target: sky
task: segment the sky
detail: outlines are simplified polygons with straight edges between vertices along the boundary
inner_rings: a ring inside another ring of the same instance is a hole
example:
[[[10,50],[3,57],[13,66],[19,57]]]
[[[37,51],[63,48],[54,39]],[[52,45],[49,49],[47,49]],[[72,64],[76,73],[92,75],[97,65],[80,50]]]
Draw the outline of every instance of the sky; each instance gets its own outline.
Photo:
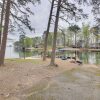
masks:
[[[31,37],[32,35],[35,36],[41,36],[46,29],[47,29],[47,25],[49,16],[50,6],[51,6],[49,1],[47,0],[41,0],[41,4],[39,5],[34,6],[36,7],[31,6],[31,10],[32,8],[34,12],[34,16],[31,16],[30,20],[32,21],[32,26],[35,28],[36,32],[34,33],[30,33]],[[93,15],[91,13],[91,7],[87,6],[86,7],[85,5],[81,7],[83,8],[85,13],[89,14],[89,18],[85,20],[81,20],[78,22],[74,22],[73,20],[74,24],[79,24],[77,25],[82,26],[82,23],[87,23],[88,25],[88,23],[92,25],[93,25],[94,21],[93,19]],[[60,20],[59,23],[59,25],[65,28],[67,28],[69,24],[65,22]],[[49,31],[53,31],[53,28],[51,24],[51,30]]]
[[[50,7],[50,2],[47,1],[49,0],[41,0],[41,4],[37,4],[34,8],[32,5],[31,9],[32,8],[34,12],[34,16],[31,17],[32,25],[35,29],[36,31],[33,35],[37,36],[40,35],[41,36],[46,29],[47,27],[48,20]]]
[[[33,13],[34,11],[34,16],[30,16],[30,20],[32,24],[32,25],[35,29],[35,33],[33,32],[28,31],[30,30],[26,30],[27,36],[32,37],[38,36],[42,36],[43,32],[46,30],[49,16],[50,6],[51,6],[49,1],[47,0],[41,0],[41,4],[36,4],[35,6],[31,5],[28,6],[32,9]],[[85,20],[81,20],[78,22],[74,22],[73,20],[74,24],[79,24],[77,25],[82,26],[82,23],[90,23],[92,26],[94,22],[93,17],[93,15],[91,13],[91,7],[83,6],[81,7],[83,8],[85,13],[89,14],[89,18]],[[59,23],[59,25],[63,27],[63,28],[67,28],[68,27],[68,23],[66,23],[60,20]],[[17,39],[18,41],[19,35],[11,35],[11,34],[7,37],[14,37],[12,38],[16,41]],[[53,31],[53,27],[52,26],[50,31]]]
[[[34,32],[30,32],[30,31],[26,29],[26,36],[30,37],[41,36],[46,29],[48,27],[46,27],[48,22],[49,12],[50,6],[50,2],[47,1],[49,0],[41,0],[41,4],[36,4],[33,6],[34,5],[29,5],[29,6],[34,13],[34,17],[32,14],[30,17],[31,24],[34,29],[35,27],[35,34]],[[15,34],[18,32],[13,32],[15,33],[11,34],[9,32],[8,39],[14,39],[12,40],[17,41],[19,38],[19,34]]]

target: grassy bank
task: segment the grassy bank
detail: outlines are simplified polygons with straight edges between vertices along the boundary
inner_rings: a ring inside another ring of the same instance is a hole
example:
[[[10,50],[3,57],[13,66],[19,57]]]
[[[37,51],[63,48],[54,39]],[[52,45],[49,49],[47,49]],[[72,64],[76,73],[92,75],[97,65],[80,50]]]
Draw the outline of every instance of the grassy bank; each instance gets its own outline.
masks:
[[[42,59],[5,59],[5,62],[9,62],[22,63],[29,62],[35,64],[42,64],[43,63]]]

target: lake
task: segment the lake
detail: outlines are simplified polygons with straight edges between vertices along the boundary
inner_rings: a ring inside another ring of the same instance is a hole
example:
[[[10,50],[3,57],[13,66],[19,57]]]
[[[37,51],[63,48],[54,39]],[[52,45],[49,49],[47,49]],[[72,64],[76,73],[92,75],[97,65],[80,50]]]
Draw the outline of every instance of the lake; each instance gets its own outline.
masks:
[[[6,52],[5,57],[6,59],[11,58],[19,58],[19,53],[14,50],[14,46],[7,46],[6,48]]]
[[[77,57],[85,63],[90,64],[100,64],[100,52],[91,52],[85,51],[87,52],[77,52]],[[23,52],[19,52],[14,49],[14,46],[8,47],[10,46],[7,46],[6,51],[5,59],[6,58],[22,58],[24,55],[24,53]],[[38,51],[34,50],[36,51],[26,52],[25,55],[26,57],[33,57],[40,56],[41,52],[42,51]],[[67,51],[63,52],[56,55],[64,55],[68,57],[71,56],[69,57],[74,57],[75,55],[75,51]]]
[[[25,57],[36,57],[40,56],[41,52],[41,50],[37,51],[37,50],[32,51],[28,51],[24,53],[15,49],[14,46],[7,46],[6,48],[6,52],[5,57],[6,59],[11,58],[23,58],[25,53]]]
[[[81,52],[83,51],[77,51],[76,55],[78,55],[76,57],[80,59],[83,63],[90,64],[100,64],[100,52],[96,52],[86,51]],[[71,57],[75,57],[75,51],[66,51],[62,52],[56,54],[59,56],[60,54],[60,56],[64,55],[62,56]]]

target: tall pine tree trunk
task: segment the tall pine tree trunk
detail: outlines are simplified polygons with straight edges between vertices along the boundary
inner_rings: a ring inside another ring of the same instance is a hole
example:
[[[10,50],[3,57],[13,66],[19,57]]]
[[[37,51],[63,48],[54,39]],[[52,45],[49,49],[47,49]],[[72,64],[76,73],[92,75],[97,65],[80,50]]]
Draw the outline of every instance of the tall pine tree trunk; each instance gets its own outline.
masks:
[[[47,29],[45,36],[44,46],[44,50],[43,61],[47,60],[46,59],[47,49],[47,44],[48,36],[50,28],[50,27],[52,16],[53,9],[54,5],[54,1],[56,0],[52,0],[51,8],[49,18]]]
[[[5,0],[3,0],[2,8],[1,13],[0,26],[0,45],[1,47],[2,36],[2,32],[3,20],[4,16],[5,4]]]
[[[5,17],[5,21],[3,34],[2,43],[0,53],[0,66],[4,64],[4,60],[6,47],[7,38],[8,30],[9,22],[10,12],[10,8],[11,0],[7,0],[6,8]]]
[[[76,39],[76,31],[75,34],[75,60],[77,55],[77,49],[76,51],[77,46]]]
[[[50,64],[51,66],[55,66],[55,60],[56,50],[56,46],[57,34],[58,24],[60,11],[61,3],[62,0],[58,0],[57,12],[56,15],[55,24],[54,31],[53,44],[51,56],[51,60]]]
[[[64,49],[66,46],[66,40],[65,33],[62,31],[64,42],[63,40]]]

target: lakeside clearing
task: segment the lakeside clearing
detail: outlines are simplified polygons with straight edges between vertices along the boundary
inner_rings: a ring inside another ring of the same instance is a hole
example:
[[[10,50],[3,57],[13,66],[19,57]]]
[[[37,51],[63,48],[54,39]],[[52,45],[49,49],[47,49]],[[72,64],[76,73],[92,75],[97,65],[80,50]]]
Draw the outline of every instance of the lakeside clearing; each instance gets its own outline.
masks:
[[[88,64],[84,64],[80,66],[76,64],[68,62],[69,61],[63,61],[59,59],[56,59],[56,63],[60,66],[58,67],[52,67],[48,66],[50,61],[48,58],[47,61],[44,62],[40,59],[33,59],[35,60],[29,59],[24,60],[22,59],[9,59],[8,61],[7,59],[4,67],[0,67],[0,100],[67,100],[66,97],[69,100],[100,100],[100,97],[98,93],[100,92],[100,66],[92,65]],[[94,99],[93,96],[90,95],[94,95]],[[81,98],[83,95],[83,99]]]

